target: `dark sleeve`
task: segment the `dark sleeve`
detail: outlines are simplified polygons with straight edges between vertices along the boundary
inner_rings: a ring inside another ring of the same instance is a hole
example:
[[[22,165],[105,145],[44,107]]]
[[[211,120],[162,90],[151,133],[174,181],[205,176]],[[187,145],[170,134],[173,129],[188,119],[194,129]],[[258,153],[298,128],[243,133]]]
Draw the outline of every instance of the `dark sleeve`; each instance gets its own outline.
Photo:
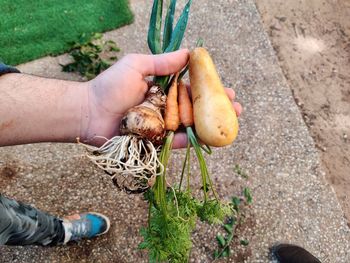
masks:
[[[20,73],[20,71],[15,68],[8,66],[0,62],[0,76],[7,73]]]

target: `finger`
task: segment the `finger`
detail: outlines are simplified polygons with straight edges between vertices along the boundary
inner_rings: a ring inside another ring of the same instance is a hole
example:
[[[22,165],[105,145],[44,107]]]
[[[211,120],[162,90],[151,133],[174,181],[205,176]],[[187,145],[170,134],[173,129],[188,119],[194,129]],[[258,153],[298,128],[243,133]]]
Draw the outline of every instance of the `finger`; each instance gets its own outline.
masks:
[[[156,55],[134,55],[138,57],[134,60],[138,62],[136,66],[139,71],[144,77],[152,75],[157,76],[164,76],[176,73],[185,67],[188,61],[189,57],[189,50],[183,49],[178,51]]]
[[[225,88],[225,91],[227,95],[232,102],[233,107],[238,117],[240,116],[243,110],[243,109],[240,103],[232,101],[235,99],[235,91],[233,89],[229,88]]]
[[[178,132],[180,133],[175,133],[173,144],[173,149],[177,149],[186,148],[188,143],[188,139],[186,133],[184,132]]]
[[[233,102],[233,107],[238,117],[240,116],[243,110],[243,109],[240,103],[236,102]]]
[[[235,91],[233,89],[229,88],[225,88],[225,91],[227,95],[231,101],[235,99]]]

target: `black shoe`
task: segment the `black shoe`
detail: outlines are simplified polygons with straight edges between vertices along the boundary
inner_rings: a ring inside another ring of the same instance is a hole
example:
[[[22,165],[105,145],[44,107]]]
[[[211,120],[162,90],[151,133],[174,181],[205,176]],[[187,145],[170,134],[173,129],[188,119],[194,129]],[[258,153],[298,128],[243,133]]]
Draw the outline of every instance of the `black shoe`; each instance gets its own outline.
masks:
[[[321,263],[321,261],[319,260],[310,253],[303,248],[295,245],[287,244],[278,244],[273,246],[270,250],[272,255],[278,262],[279,263]]]

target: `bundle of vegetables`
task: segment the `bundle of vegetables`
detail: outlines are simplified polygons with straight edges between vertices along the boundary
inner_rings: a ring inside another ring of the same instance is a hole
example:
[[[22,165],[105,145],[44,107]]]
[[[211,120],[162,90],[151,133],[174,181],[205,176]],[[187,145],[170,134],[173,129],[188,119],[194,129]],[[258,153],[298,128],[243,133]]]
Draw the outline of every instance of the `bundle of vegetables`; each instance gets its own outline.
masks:
[[[225,92],[213,63],[207,51],[203,48],[195,48],[190,55],[189,65],[192,101],[189,95],[187,87],[177,75],[173,79],[168,92],[165,114],[165,126],[167,133],[160,155],[160,161],[163,167],[160,175],[156,177],[155,185],[144,195],[149,203],[149,226],[141,230],[144,240],[139,247],[149,251],[150,262],[187,262],[192,245],[191,238],[191,233],[194,229],[197,218],[204,222],[222,224],[225,218],[235,213],[233,207],[220,201],[207,168],[203,152],[211,153],[210,146],[220,147],[231,144],[237,135],[238,129],[237,117],[232,105]],[[185,127],[188,139],[188,145],[179,184],[175,187],[167,186],[166,170],[171,150],[172,141],[174,137],[174,132],[179,128],[179,122]],[[190,146],[193,146],[197,158],[199,162],[202,186],[203,198],[199,199],[192,195],[190,183]],[[186,186],[182,187],[185,174],[186,169]],[[168,116],[171,116],[171,121],[168,121]],[[199,143],[199,139],[203,144]]]
[[[93,162],[110,174],[117,185],[130,192],[145,192],[144,196],[149,204],[149,213],[148,226],[140,231],[145,240],[140,244],[140,248],[148,250],[150,262],[187,262],[192,245],[191,234],[195,226],[197,218],[208,223],[222,223],[226,216],[232,215],[235,211],[231,205],[221,202],[214,186],[207,167],[203,152],[211,153],[210,146],[219,147],[231,144],[238,134],[238,123],[236,114],[220,80],[214,64],[208,52],[203,47],[197,47],[191,52],[188,66],[180,72],[173,76],[154,77],[154,85],[149,91],[145,101],[140,105],[129,110],[125,115],[121,124],[121,135],[108,140],[101,148],[89,147],[89,156]],[[154,0],[152,10],[148,35],[148,44],[152,53],[156,54],[178,50],[181,44],[187,24],[192,0],[188,1],[183,10],[175,27],[173,27],[176,0],[168,0],[163,34],[161,34],[163,5],[163,0]],[[174,135],[179,127],[186,130],[188,141],[187,151],[178,185],[173,187],[167,183],[167,165],[170,157]],[[190,161],[191,145],[194,150],[199,163],[201,177],[203,197],[199,199],[192,195],[190,179]],[[188,88],[183,82],[182,78],[189,68],[191,97]]]

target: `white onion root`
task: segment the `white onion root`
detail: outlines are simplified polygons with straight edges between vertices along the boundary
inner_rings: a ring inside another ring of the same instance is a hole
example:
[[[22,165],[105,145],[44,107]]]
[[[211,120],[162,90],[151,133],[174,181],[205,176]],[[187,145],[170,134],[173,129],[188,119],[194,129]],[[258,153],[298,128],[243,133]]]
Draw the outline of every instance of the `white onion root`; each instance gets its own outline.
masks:
[[[142,192],[146,190],[151,186],[156,176],[160,175],[164,169],[163,165],[159,162],[158,155],[159,149],[155,148],[153,144],[149,141],[132,135],[126,135],[122,136],[116,136],[108,140],[107,138],[101,137],[107,141],[100,147],[96,147],[80,143],[87,149],[87,157],[100,168],[109,174],[117,186],[129,192]]]

